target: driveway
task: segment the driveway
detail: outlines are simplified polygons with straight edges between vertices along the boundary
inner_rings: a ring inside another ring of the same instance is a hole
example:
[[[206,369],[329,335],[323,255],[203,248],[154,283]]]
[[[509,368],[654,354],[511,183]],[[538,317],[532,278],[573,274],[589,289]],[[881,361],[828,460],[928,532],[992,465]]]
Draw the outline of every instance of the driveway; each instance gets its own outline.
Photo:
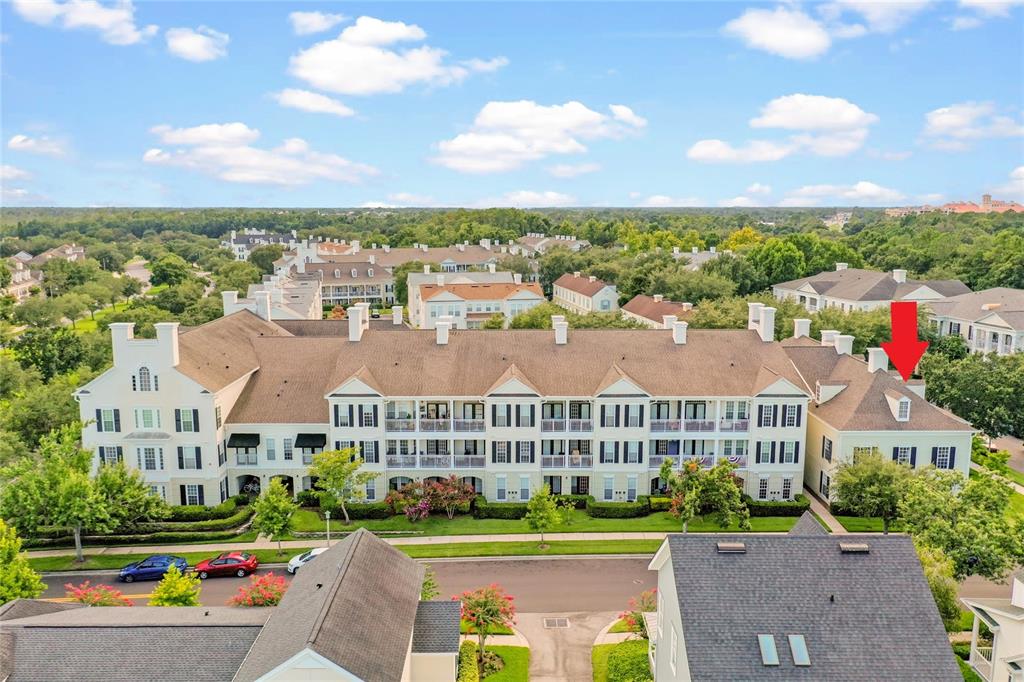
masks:
[[[516,627],[530,643],[530,682],[583,682],[592,680],[591,651],[594,640],[602,629],[618,616],[616,611],[603,612],[527,613],[518,614]],[[544,628],[545,619],[567,619],[568,627]]]
[[[993,440],[993,445],[998,448],[1006,450],[1011,454],[1008,463],[1009,467],[1019,472],[1024,473],[1024,441],[1015,437],[1007,435]]]

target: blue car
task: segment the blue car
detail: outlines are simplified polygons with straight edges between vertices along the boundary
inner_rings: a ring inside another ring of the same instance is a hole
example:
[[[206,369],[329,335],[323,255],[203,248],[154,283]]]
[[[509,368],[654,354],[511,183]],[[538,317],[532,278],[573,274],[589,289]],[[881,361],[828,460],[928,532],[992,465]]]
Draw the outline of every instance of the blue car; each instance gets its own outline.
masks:
[[[170,555],[154,555],[142,560],[128,565],[120,569],[119,580],[129,583],[139,580],[156,580],[162,578],[171,565],[177,566],[181,573],[187,572],[189,568],[187,561],[183,558]]]

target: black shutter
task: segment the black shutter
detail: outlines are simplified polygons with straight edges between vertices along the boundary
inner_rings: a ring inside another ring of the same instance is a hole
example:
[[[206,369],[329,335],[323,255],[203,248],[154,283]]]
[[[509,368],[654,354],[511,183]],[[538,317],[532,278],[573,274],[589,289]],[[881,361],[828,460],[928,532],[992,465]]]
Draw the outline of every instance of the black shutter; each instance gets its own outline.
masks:
[[[199,505],[205,505],[204,492],[204,485],[197,486],[198,490],[198,501]]]
[[[183,447],[179,446],[178,445],[177,450],[178,462],[179,470],[184,470],[185,466],[184,465],[184,460]]]
[[[117,460],[119,462],[123,462],[123,450],[122,446],[116,446],[116,450]]]
[[[826,437],[823,435],[822,437],[821,452],[822,457],[826,456],[825,455],[825,445]]]
[[[621,411],[622,406],[617,404],[615,407],[615,427],[621,426]]]
[[[354,408],[352,404],[348,404],[348,426],[350,427],[354,426]]]
[[[534,428],[535,424],[535,410],[536,406],[532,404],[530,406],[530,422],[529,426]]]
[[[535,449],[536,441],[530,441],[530,456],[529,463],[535,463]],[[533,406],[531,406],[531,411],[533,410]]]
[[[955,469],[955,463],[956,447],[950,447],[949,462],[949,469]]]
[[[770,462],[773,465],[776,461],[776,442],[772,441],[771,443]]]
[[[186,489],[186,485],[179,485],[180,500],[180,504],[183,505],[187,504]]]
[[[937,462],[937,453],[938,449],[937,447],[933,447],[931,451],[931,463],[934,467],[935,466]]]
[[[778,424],[778,410],[779,406],[777,405],[772,406],[772,411],[771,426],[775,428]]]
[[[333,408],[334,426],[338,427],[340,424],[339,404],[334,404]]]
[[[899,448],[897,447],[893,447],[892,452],[892,461],[898,461],[898,454]]]
[[[199,409],[193,409],[193,431],[198,432],[200,428],[199,425]]]
[[[373,422],[372,426],[376,428],[378,425],[378,405],[374,404],[372,407],[372,414]]]
[[[195,453],[196,469],[202,469],[202,456],[201,449],[198,445],[195,448]]]
[[[600,415],[600,426],[604,426],[605,424],[606,410],[606,405],[601,404]]]
[[[802,410],[802,405],[796,405],[796,426],[799,427],[801,426]]]
[[[355,426],[361,427],[363,423],[363,405],[359,404],[357,413],[358,419]]]
[[[120,432],[121,428],[120,413],[119,409],[113,409],[114,425],[114,432]]]
[[[799,463],[800,445],[800,441],[796,441],[794,449],[794,463]]]
[[[512,404],[510,403],[505,405],[506,419],[506,425],[511,427],[512,421]]]
[[[911,467],[917,466],[916,465],[916,452],[917,448],[915,447],[911,447],[910,458],[910,463]]]
[[[96,409],[96,424],[97,432],[103,432],[102,416],[102,412],[100,409]]]
[[[496,448],[497,442],[492,442],[491,445],[491,462],[493,463],[497,463],[496,456]]]
[[[641,441],[638,445],[638,463],[642,463],[643,461],[643,442]],[[643,408],[641,406],[641,412]]]
[[[614,445],[614,463],[619,463],[620,442],[615,440]]]
[[[181,432],[181,409],[174,409],[175,421],[175,432]]]
[[[755,463],[760,465],[761,461],[761,445],[762,445],[761,441],[757,441],[755,445]]]
[[[492,404],[492,416],[491,420],[492,422],[492,426],[495,426],[497,422],[497,404]]]
[[[522,426],[521,422],[522,416],[522,405],[517,404],[515,408],[515,426],[518,427]]]
[[[644,406],[640,404],[639,409],[639,426],[643,427],[644,423]]]

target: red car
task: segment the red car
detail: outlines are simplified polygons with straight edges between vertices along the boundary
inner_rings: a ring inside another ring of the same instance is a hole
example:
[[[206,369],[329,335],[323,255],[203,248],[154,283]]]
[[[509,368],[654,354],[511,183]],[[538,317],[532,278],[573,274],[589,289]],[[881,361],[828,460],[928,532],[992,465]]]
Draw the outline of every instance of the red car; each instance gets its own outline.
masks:
[[[243,552],[226,552],[214,558],[201,561],[194,568],[194,572],[202,579],[214,576],[234,575],[240,577],[244,577],[257,569],[259,564],[257,555]]]

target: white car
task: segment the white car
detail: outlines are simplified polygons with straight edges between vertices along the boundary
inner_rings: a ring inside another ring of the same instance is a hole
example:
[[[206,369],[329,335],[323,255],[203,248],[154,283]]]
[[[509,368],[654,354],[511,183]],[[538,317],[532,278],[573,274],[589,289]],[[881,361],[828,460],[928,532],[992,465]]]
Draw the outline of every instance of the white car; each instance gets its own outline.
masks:
[[[326,546],[320,548],[316,548],[294,557],[287,563],[286,571],[290,574],[295,574],[299,568],[303,566],[320,554],[327,550]]]

